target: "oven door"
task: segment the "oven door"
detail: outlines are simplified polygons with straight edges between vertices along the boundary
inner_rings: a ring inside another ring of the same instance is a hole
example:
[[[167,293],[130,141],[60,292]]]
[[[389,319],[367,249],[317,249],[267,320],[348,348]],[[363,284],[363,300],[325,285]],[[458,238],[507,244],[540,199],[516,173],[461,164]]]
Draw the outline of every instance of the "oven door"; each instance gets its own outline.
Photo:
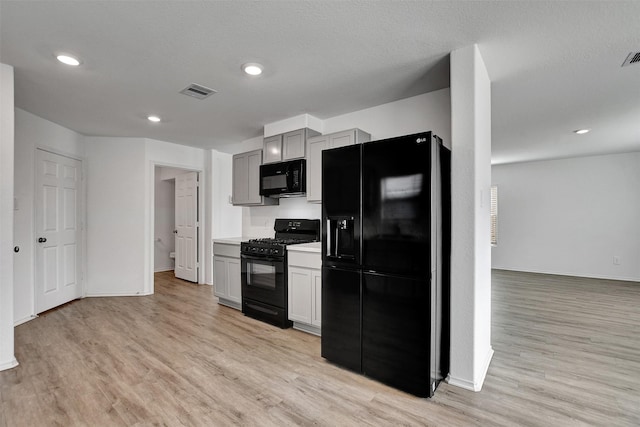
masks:
[[[241,255],[242,291],[243,300],[245,298],[282,308],[286,308],[286,294],[285,285],[286,283],[285,258],[277,258],[245,255]]]

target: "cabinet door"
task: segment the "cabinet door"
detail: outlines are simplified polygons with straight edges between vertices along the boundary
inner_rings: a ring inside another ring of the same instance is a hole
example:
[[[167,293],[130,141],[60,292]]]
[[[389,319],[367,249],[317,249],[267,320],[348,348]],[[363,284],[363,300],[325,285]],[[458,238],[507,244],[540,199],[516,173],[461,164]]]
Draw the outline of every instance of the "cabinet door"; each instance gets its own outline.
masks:
[[[251,204],[260,204],[262,201],[262,197],[259,193],[260,178],[259,175],[259,169],[262,162],[262,150],[257,150],[252,152],[248,153],[247,178],[248,179],[247,202]]]
[[[264,138],[264,163],[269,163],[282,161],[282,147],[283,135],[276,135],[270,137]]]
[[[329,135],[329,148],[336,148],[355,144],[355,130],[348,130],[350,131],[339,132]]]
[[[228,297],[228,291],[227,268],[227,263],[224,257],[214,256],[214,294],[219,297],[226,298]]]
[[[321,201],[322,191],[322,151],[328,147],[329,136],[317,136],[319,137],[310,138],[307,143],[308,146],[307,151],[308,156],[307,159],[307,201]]]
[[[289,267],[288,280],[288,318],[293,321],[311,324],[312,322],[311,316],[312,308],[311,304],[312,298],[311,270],[303,268]]]
[[[282,142],[283,148],[283,152],[282,159],[287,160],[305,157],[305,146],[306,140],[305,135],[305,129],[301,129],[295,131],[289,132],[284,134]]]
[[[321,270],[311,270],[312,294],[311,319],[311,324],[314,326],[321,327],[322,299],[322,289]]]
[[[239,258],[227,258],[227,274],[228,286],[227,299],[234,302],[240,304],[242,303],[241,290],[241,266]]]
[[[244,204],[248,202],[249,179],[248,166],[248,153],[233,155],[233,169],[232,178],[233,182],[232,187],[232,200],[233,204]]]

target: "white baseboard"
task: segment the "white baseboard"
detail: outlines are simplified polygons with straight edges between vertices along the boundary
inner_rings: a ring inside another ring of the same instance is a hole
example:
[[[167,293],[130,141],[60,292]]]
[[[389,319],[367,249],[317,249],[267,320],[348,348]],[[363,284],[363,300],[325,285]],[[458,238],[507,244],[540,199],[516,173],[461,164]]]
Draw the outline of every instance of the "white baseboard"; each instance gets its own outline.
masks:
[[[32,320],[38,317],[37,315],[31,315],[21,319],[20,319],[14,322],[14,327],[18,326],[22,324]]]
[[[464,379],[452,377],[450,373],[447,377],[446,382],[451,385],[472,391],[477,391],[474,383],[475,382]]]
[[[596,279],[618,281],[640,282],[640,277],[636,278],[632,277],[620,276],[608,276],[593,274],[586,274],[571,272],[545,271],[534,269],[530,269],[503,267],[492,267],[492,270],[500,270],[514,272],[519,272],[539,274],[574,277],[584,278],[591,279]]]
[[[12,359],[6,362],[0,363],[0,371],[1,371],[13,368],[17,366],[19,364],[16,358],[14,356]]]
[[[151,292],[140,292],[136,293],[87,293],[85,297],[129,297],[144,296],[153,295],[153,293]]]
[[[162,267],[158,267],[154,269],[154,273],[156,273],[168,271],[173,271],[174,269],[174,267],[169,266],[166,266]]]
[[[294,321],[293,324],[293,328],[299,330],[303,332],[309,333],[317,336],[321,336],[321,328],[303,323],[299,323]]]
[[[480,377],[472,381],[465,379],[453,377],[450,374],[447,378],[447,383],[465,389],[472,391],[477,392],[481,391],[483,384],[487,374],[490,363],[494,354],[494,350],[490,347],[487,355],[484,362],[482,372]]]
[[[487,354],[485,360],[481,376],[476,382],[478,387],[477,391],[480,391],[482,387],[486,377],[494,352],[493,348],[490,346]]]

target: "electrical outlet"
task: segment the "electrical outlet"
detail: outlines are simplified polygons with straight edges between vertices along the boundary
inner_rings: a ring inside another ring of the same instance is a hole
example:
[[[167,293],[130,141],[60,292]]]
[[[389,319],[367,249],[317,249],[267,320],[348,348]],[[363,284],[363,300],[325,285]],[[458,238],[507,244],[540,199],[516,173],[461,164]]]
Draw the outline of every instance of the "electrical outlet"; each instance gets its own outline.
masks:
[[[620,259],[620,257],[618,256],[613,256],[613,265],[619,265],[621,264]]]

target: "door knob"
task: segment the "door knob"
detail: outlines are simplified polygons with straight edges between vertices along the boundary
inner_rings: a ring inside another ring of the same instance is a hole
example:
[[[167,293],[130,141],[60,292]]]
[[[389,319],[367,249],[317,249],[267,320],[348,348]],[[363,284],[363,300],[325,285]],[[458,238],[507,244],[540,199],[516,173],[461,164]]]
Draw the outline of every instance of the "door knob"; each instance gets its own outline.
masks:
[[[178,233],[178,230],[174,230],[173,233],[176,234]]]
[[[47,239],[42,237],[38,239],[39,244],[40,243],[43,243],[47,241]]]

